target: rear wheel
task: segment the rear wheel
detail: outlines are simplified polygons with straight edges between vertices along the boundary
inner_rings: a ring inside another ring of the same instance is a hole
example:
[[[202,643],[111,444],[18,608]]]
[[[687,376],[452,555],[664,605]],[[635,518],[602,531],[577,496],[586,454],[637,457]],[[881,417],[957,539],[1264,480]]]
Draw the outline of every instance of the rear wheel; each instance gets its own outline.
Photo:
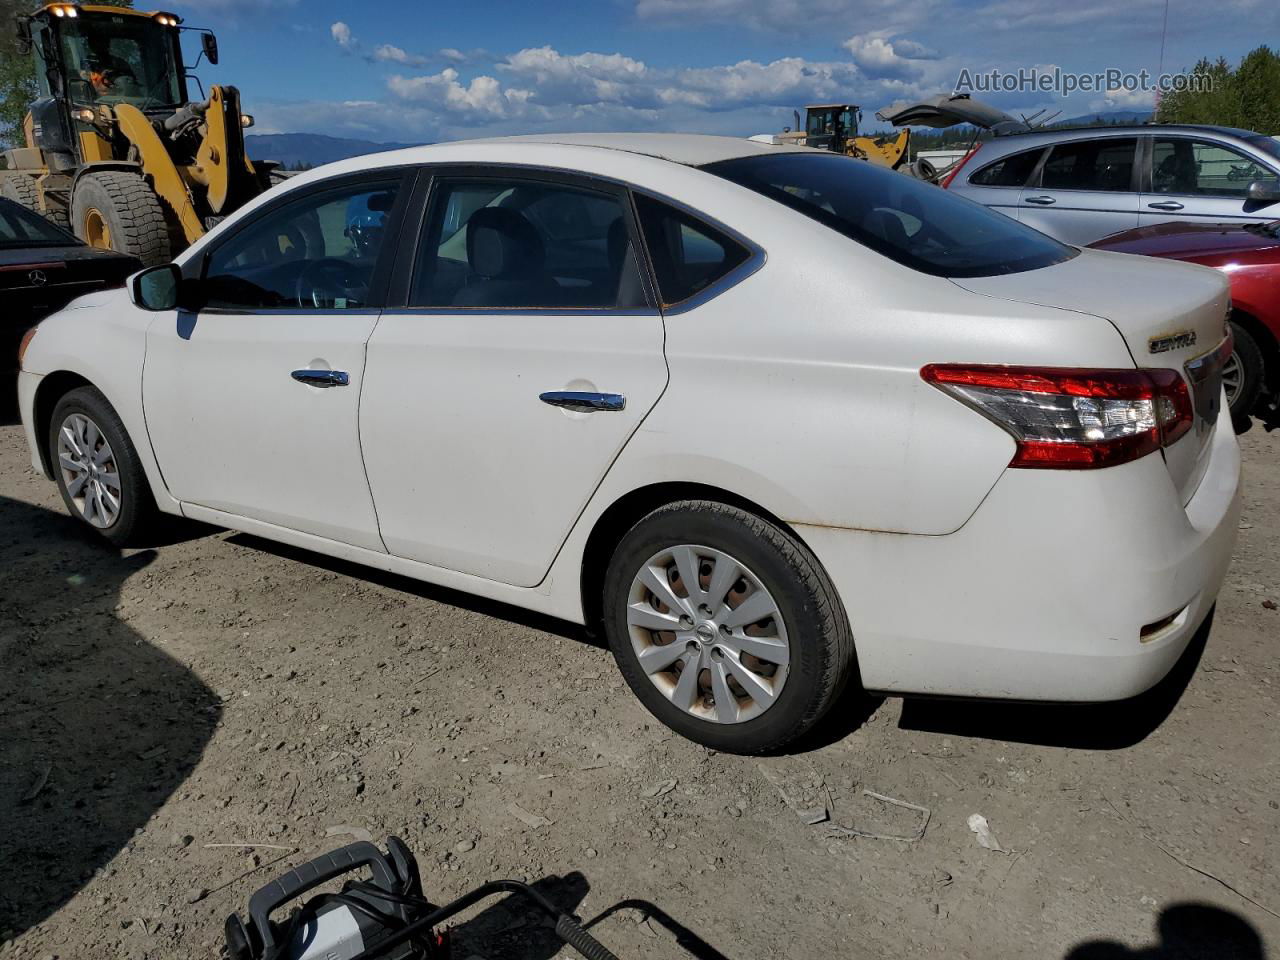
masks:
[[[658,719],[687,738],[730,753],[759,753],[776,749],[806,733],[836,701],[853,668],[853,642],[844,611],[825,572],[805,546],[775,524],[736,508],[708,501],[684,501],[661,508],[646,516],[625,535],[609,564],[604,591],[606,631],[614,657],[633,692]]]
[[[136,256],[147,266],[168,262],[171,258],[170,233],[162,204],[143,176],[129,171],[104,171],[84,175],[76,185],[72,201],[72,224],[75,234],[92,247],[111,249]]]
[[[18,203],[26,208],[38,213],[38,193],[35,178],[25,174],[11,174],[0,176],[0,196]]]
[[[92,387],[80,387],[64,395],[55,406],[47,438],[49,456],[60,493],[69,512],[117,546],[128,546],[142,541],[154,528],[159,516],[135,448],[116,412],[100,391]]]
[[[1223,368],[1223,384],[1230,412],[1234,422],[1239,423],[1245,421],[1254,408],[1265,380],[1265,361],[1261,350],[1251,333],[1233,320],[1231,325],[1235,348]]]

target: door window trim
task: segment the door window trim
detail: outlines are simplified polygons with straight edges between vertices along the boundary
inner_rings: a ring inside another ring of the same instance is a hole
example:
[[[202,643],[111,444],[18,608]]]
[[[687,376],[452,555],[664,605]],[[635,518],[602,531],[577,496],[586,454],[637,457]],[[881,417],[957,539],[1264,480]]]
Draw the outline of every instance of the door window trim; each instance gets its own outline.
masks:
[[[1139,194],[1142,181],[1141,171],[1143,152],[1142,136],[1130,132],[1111,136],[1083,137],[1051,143],[1040,159],[1034,172],[1022,189],[1030,189],[1075,194],[1090,193],[1114,195]],[[1048,187],[1043,185],[1043,177],[1044,169],[1055,148],[1077,144],[1128,139],[1134,139],[1134,146],[1130,180],[1128,189],[1118,190],[1106,190],[1094,188]]]
[[[1144,196],[1175,197],[1197,200],[1220,200],[1245,204],[1249,202],[1247,196],[1222,196],[1200,193],[1156,192],[1154,188],[1154,148],[1155,140],[1183,140],[1193,143],[1201,143],[1231,152],[1257,166],[1270,171],[1276,179],[1280,181],[1280,172],[1269,163],[1255,155],[1242,145],[1236,143],[1213,139],[1209,135],[1179,132],[1177,133],[1153,133],[1145,136],[1143,189],[1139,192]]]
[[[298,205],[330,193],[342,193],[354,186],[373,188],[384,185],[397,187],[396,199],[388,219],[386,234],[378,255],[370,285],[370,304],[352,309],[305,307],[247,307],[239,308],[203,306],[193,312],[199,315],[303,316],[320,313],[339,315],[364,316],[381,314],[386,303],[394,258],[387,244],[391,237],[399,237],[411,197],[414,169],[412,165],[398,165],[393,167],[377,168],[331,177],[286,193],[261,207],[235,225],[184,265],[183,277],[205,280],[212,255],[247,230],[293,205]]]

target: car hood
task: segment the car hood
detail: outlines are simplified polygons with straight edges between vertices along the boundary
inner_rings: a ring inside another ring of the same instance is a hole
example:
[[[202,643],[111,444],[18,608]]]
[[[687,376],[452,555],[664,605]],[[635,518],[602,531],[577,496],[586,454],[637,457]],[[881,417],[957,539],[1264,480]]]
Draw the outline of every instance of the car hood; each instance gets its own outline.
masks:
[[[1030,129],[1029,125],[1012,117],[995,107],[974,99],[969,94],[944,94],[933,98],[913,103],[899,103],[878,112],[877,118],[894,126],[927,126],[937,128],[945,128],[960,124],[970,124],[981,129],[1002,133],[1024,132]]]
[[[1097,249],[1182,260],[1202,260],[1267,250],[1275,250],[1276,260],[1280,261],[1280,231],[1249,229],[1238,223],[1199,223],[1171,222],[1128,230],[1105,237],[1090,246]]]

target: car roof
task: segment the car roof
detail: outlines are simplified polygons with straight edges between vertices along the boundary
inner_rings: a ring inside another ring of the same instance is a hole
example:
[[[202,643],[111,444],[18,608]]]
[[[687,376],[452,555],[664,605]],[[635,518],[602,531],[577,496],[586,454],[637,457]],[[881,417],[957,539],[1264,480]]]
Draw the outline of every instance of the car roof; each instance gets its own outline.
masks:
[[[572,133],[568,134],[544,134],[486,138],[453,142],[452,147],[470,144],[537,143],[620,151],[652,157],[691,166],[701,166],[719,161],[779,152],[814,152],[810,147],[767,144],[742,138],[694,134],[662,133]]]
[[[1027,131],[1020,131],[999,135],[996,139],[1005,141],[1038,138],[1051,139],[1064,135],[1100,135],[1105,136],[1121,134],[1158,135],[1162,133],[1207,133],[1246,139],[1261,136],[1254,131],[1217,125],[1177,124],[1145,124],[1089,125],[1054,127],[1042,127]]]

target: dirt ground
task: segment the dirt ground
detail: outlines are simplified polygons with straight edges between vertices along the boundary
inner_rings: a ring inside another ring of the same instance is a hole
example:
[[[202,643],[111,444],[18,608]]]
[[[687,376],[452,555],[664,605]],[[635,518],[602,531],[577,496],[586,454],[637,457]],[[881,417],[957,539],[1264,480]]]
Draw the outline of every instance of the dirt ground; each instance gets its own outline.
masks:
[[[156,550],[116,552],[66,517],[53,485],[32,474],[18,426],[0,426],[0,958],[153,958],[217,956],[224,918],[284,867],[360,836],[400,835],[419,857],[428,891],[438,902],[495,877],[525,877],[582,917],[621,958],[912,957],[934,953],[961,958],[1260,958],[1280,951],[1280,728],[1277,724],[1280,550],[1280,435],[1246,434],[1247,496],[1236,557],[1212,624],[1166,684],[1138,702],[1098,709],[849,698],[822,732],[789,755],[760,760],[716,754],[677,738],[649,718],[624,687],[606,651],[573,626],[224,531],[190,527]],[[549,933],[526,911],[493,906],[470,913],[455,931],[455,957],[542,959],[558,955]],[[864,790],[929,809],[927,829],[917,842],[840,835],[832,826],[910,836],[924,814],[874,798]],[[983,814],[1002,850],[984,849],[967,822]],[[830,822],[807,824],[811,807],[826,807]]]

